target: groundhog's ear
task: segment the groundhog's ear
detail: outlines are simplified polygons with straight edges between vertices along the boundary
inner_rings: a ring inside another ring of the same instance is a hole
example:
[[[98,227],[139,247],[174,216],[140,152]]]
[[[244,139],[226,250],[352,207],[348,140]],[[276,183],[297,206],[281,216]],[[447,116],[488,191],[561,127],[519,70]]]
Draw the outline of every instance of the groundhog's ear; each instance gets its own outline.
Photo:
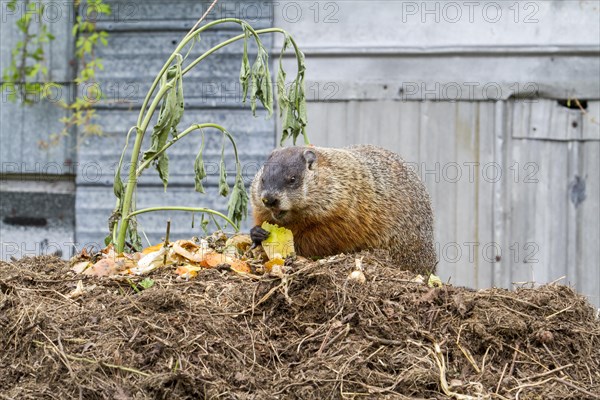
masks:
[[[307,164],[307,166],[309,170],[313,170],[314,168],[314,164],[317,158],[316,153],[312,150],[308,149],[303,151],[303,156]]]

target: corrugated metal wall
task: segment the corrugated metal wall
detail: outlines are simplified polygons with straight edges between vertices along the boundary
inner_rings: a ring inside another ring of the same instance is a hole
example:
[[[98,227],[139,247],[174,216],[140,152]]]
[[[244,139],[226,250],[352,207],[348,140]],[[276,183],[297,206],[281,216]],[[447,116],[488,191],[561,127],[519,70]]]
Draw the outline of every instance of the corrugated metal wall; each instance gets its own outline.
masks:
[[[111,95],[98,106],[101,123],[105,136],[86,139],[79,147],[79,160],[82,165],[97,165],[102,174],[93,176],[77,175],[76,236],[80,245],[99,243],[107,232],[107,218],[114,207],[112,180],[124,142],[126,132],[136,123],[137,110],[156,74],[175,46],[207,8],[210,2],[181,1],[174,2],[154,1],[137,2],[123,1],[109,1],[114,10],[121,10],[128,17],[115,19],[113,15],[97,25],[111,34],[108,47],[101,48],[98,55],[103,58],[105,67],[98,77],[101,87],[112,89]],[[275,122],[264,118],[263,111],[254,119],[247,104],[242,104],[238,79],[243,47],[241,41],[225,48],[208,58],[185,77],[185,112],[180,125],[182,129],[195,123],[213,122],[224,126],[236,137],[248,184],[275,143]],[[147,170],[141,179],[137,192],[137,208],[165,205],[208,207],[225,212],[227,199],[217,196],[218,174],[217,166],[220,158],[221,134],[207,129],[205,160],[209,175],[206,182],[207,196],[194,192],[193,164],[201,142],[201,134],[192,134],[169,150],[169,186],[166,193],[155,169]],[[182,238],[203,234],[198,221],[192,229],[190,213],[147,213],[138,218],[141,229],[151,242],[156,243],[164,237],[167,218],[172,218],[171,237]],[[207,20],[248,15],[255,29],[272,26],[272,15],[263,3],[252,1],[221,1]],[[214,45],[242,32],[237,24],[224,24],[205,32],[190,54],[190,58],[197,57]],[[232,148],[227,146],[228,174],[232,178],[235,174]],[[272,36],[263,36],[262,41],[269,49],[272,45]],[[254,56],[255,48],[250,46],[250,58]],[[144,149],[148,147],[149,140],[145,140]]]
[[[419,173],[431,193],[435,211],[435,234],[442,278],[470,287],[511,286],[518,282],[549,282],[563,277],[598,305],[600,301],[599,189],[600,127],[600,38],[598,2],[483,2],[342,1],[336,2],[283,2],[274,22],[294,33],[307,56],[310,136],[317,145],[342,146],[354,143],[375,143],[400,153]],[[558,104],[568,98],[587,99],[585,112]],[[572,31],[573,20],[582,30]]]

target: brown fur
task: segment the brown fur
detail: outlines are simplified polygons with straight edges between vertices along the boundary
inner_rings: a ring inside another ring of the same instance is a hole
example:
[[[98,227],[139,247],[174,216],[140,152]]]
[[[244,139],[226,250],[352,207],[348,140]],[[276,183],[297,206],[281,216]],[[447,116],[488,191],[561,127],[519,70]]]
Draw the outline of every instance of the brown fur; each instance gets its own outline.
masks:
[[[311,147],[290,147],[275,150],[265,165],[257,174],[252,185],[251,196],[255,224],[260,225],[264,220],[292,230],[297,254],[304,256],[322,256],[359,251],[365,249],[387,249],[401,268],[420,273],[434,272],[436,261],[433,239],[433,217],[429,195],[415,172],[408,168],[398,155],[382,148],[368,145],[361,145],[342,149]],[[264,206],[261,200],[267,190],[281,201],[276,210]],[[307,150],[312,151],[317,157],[312,169],[306,165],[305,155]],[[300,183],[296,182],[296,187],[281,183],[283,178],[299,175]],[[285,215],[277,215],[280,210],[286,211]],[[274,170],[272,175],[267,174],[269,169]]]

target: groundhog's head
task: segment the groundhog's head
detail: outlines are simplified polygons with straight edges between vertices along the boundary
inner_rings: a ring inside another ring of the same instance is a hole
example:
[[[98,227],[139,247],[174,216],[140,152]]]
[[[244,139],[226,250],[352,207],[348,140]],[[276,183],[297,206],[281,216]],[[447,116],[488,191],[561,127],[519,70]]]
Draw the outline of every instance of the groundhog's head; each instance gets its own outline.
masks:
[[[283,225],[287,222],[293,221],[296,214],[308,206],[309,185],[315,181],[317,157],[316,149],[308,147],[288,147],[274,150],[256,176],[252,185],[251,195],[254,206],[270,213],[274,221]]]

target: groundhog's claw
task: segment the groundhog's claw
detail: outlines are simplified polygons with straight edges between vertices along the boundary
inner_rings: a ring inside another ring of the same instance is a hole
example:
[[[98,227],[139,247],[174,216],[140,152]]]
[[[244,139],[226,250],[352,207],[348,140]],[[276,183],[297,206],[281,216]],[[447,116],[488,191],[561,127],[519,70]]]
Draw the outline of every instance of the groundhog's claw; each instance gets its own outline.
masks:
[[[250,237],[253,243],[251,247],[251,248],[255,248],[256,246],[261,245],[262,241],[265,240],[269,237],[270,233],[270,232],[265,230],[265,229],[258,225],[250,229]]]

